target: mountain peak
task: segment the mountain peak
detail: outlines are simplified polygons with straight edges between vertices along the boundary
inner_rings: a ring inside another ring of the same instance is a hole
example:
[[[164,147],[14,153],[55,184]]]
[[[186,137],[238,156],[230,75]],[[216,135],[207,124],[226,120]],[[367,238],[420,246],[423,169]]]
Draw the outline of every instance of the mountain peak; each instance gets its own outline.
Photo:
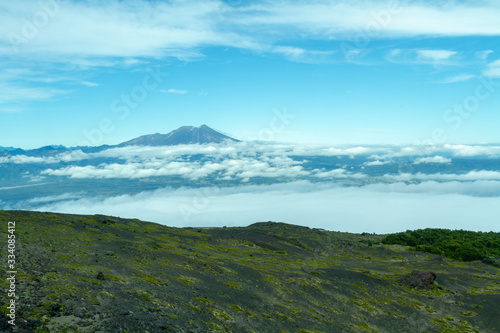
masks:
[[[208,126],[204,124],[199,127],[189,126],[182,126],[175,130],[167,134],[162,134],[158,133],[139,137],[119,144],[118,146],[163,146],[168,145],[191,144],[218,143],[226,141],[233,141],[237,142],[239,141],[216,131]]]

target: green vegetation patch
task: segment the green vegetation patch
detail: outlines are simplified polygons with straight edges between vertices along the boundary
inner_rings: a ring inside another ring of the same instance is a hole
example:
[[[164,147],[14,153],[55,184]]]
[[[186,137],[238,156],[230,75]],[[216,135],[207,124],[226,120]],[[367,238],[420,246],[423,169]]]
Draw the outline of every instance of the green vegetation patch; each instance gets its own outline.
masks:
[[[412,250],[421,251],[444,256],[454,259],[464,261],[472,261],[500,257],[500,233],[490,232],[478,232],[459,230],[437,229],[426,228],[412,231],[408,230],[404,232],[388,235],[382,241],[383,244],[397,244],[406,246],[410,246]]]
[[[228,283],[224,284],[230,288],[234,289],[239,290],[243,289],[241,283],[231,282],[226,282]]]

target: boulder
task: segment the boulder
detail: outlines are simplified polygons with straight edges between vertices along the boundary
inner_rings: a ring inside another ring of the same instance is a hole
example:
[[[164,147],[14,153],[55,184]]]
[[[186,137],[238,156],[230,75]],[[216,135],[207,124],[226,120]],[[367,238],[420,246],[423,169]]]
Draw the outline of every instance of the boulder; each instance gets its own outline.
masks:
[[[75,312],[74,315],[77,317],[81,318],[85,318],[87,314],[87,310],[83,307],[82,308],[78,308]]]
[[[436,274],[432,272],[428,271],[422,271],[414,270],[409,274],[402,278],[399,282],[404,285],[414,288],[424,290],[434,289],[435,287],[433,284],[436,278]]]

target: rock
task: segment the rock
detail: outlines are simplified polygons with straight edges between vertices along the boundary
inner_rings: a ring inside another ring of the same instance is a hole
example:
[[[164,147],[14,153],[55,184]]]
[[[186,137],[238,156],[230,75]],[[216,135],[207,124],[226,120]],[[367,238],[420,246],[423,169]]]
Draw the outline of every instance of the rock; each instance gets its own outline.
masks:
[[[105,280],[105,277],[103,272],[98,272],[98,275],[97,273],[96,279],[101,280]]]
[[[131,311],[127,310],[122,310],[118,313],[123,316],[132,316],[135,314]]]
[[[399,282],[412,288],[415,288],[425,290],[433,289],[434,288],[433,284],[436,278],[436,274],[432,272],[428,271],[422,271],[414,270],[409,274],[402,278]]]
[[[77,317],[81,318],[85,318],[86,314],[87,314],[87,310],[83,307],[81,308],[76,309],[74,315]]]

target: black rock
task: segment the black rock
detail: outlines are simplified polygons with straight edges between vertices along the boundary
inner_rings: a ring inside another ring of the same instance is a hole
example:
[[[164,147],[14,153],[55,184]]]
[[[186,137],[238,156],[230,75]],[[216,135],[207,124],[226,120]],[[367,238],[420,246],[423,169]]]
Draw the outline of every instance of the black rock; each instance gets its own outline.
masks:
[[[76,308],[74,315],[77,317],[81,318],[85,318],[86,314],[87,314],[87,310],[84,308],[78,308],[77,310]]]
[[[432,272],[428,271],[422,271],[414,270],[409,274],[402,278],[399,282],[412,288],[415,288],[425,290],[433,289],[434,288],[433,284],[436,278],[436,274]]]

